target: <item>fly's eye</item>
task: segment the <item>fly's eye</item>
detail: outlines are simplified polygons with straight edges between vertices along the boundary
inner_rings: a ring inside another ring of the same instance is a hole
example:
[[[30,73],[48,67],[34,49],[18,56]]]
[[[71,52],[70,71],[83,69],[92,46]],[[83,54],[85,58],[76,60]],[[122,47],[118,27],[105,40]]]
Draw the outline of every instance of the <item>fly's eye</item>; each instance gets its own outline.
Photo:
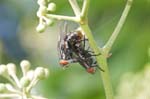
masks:
[[[70,63],[66,60],[60,60],[60,62],[58,62],[62,65],[66,65]]]
[[[91,67],[92,68],[87,68],[87,72],[92,74],[95,73],[95,68]]]

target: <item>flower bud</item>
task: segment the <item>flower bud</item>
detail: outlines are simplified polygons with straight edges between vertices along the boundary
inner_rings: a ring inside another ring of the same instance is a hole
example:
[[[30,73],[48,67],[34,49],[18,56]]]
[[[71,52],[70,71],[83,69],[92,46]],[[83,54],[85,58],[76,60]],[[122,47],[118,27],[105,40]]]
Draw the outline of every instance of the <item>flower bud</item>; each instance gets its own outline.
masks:
[[[32,81],[34,77],[34,71],[33,70],[29,70],[27,73],[27,75],[26,75],[29,80]]]
[[[0,84],[0,93],[2,93],[6,91],[6,87],[5,84],[1,83]]]
[[[46,27],[46,25],[45,24],[41,24],[41,23],[36,27],[36,31],[40,33],[45,31]]]
[[[56,4],[52,2],[53,3],[49,3],[48,6],[47,10],[52,12],[56,11]]]
[[[39,9],[36,14],[37,14],[37,17],[41,18],[42,17],[42,13]]]
[[[30,83],[30,82],[29,78],[24,76],[24,77],[21,78],[20,83],[22,88],[25,87],[27,87]]]
[[[47,7],[45,6],[41,6],[39,9],[40,12],[41,10],[41,15],[45,16],[43,15],[45,15],[47,11]]]
[[[45,5],[46,5],[46,0],[38,0],[37,2],[40,6]]]
[[[10,64],[7,64],[8,74],[11,75],[16,75],[16,65],[12,63],[8,63]]]
[[[45,77],[45,71],[43,67],[37,67],[35,70],[34,74],[35,76],[36,77],[40,79],[46,78]]]
[[[44,69],[45,73],[45,77],[46,79],[49,75],[49,70],[46,68]]]
[[[49,26],[53,25],[54,21],[51,19],[47,19],[46,22],[47,25]]]
[[[42,7],[41,6],[37,12],[37,16],[40,17],[45,16],[45,15],[47,11],[47,7],[43,6]]]
[[[20,64],[23,74],[26,74],[29,69],[31,65],[29,61],[27,60],[23,60],[23,62],[22,60]]]
[[[4,64],[0,65],[0,75],[7,76],[8,75],[8,71],[6,65],[2,65]]]

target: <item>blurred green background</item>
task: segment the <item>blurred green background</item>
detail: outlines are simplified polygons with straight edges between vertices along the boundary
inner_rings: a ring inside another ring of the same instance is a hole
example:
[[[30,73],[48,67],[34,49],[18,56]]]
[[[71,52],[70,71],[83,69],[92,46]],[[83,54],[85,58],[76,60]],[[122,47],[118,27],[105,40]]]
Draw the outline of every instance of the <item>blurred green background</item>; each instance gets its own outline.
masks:
[[[36,91],[42,95],[51,99],[105,99],[104,91],[99,70],[93,75],[89,74],[78,64],[71,64],[69,68],[65,70],[62,69],[58,63],[57,44],[58,36],[60,28],[57,23],[50,27],[43,33],[40,34],[35,31],[35,29],[38,23],[38,19],[36,16],[36,12],[38,9],[37,0],[0,0],[0,64],[6,64],[10,62],[16,63],[19,67],[20,60],[26,59],[31,62],[34,68],[37,66],[43,66],[49,68],[51,73],[48,79],[41,81],[38,85]],[[150,45],[150,0],[134,0],[131,10],[123,27],[111,51],[112,55],[108,60],[109,68],[114,91],[116,88],[122,75],[127,72],[136,72],[141,70],[148,61],[148,56],[147,52]],[[106,0],[91,0],[89,12],[89,24],[96,40],[98,45],[102,47],[109,38],[119,19],[126,3],[126,0],[112,0],[114,1]],[[57,9],[56,14],[73,15],[72,10],[67,0],[53,0],[57,5]],[[79,3],[82,3],[82,0],[78,0]]]

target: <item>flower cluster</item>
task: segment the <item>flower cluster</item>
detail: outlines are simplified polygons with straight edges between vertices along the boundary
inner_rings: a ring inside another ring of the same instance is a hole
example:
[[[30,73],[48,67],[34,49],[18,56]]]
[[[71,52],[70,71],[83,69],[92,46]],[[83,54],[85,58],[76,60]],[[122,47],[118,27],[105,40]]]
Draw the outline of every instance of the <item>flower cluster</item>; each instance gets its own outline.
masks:
[[[150,79],[150,63],[149,63],[144,67],[146,68],[142,71],[137,73],[128,73],[123,76],[119,85],[117,89],[117,94],[115,98],[116,99],[150,99],[150,85],[149,87]]]
[[[56,9],[56,4],[52,2],[49,1],[51,0],[38,0],[37,2],[39,6],[39,8],[37,12],[37,15],[39,19],[39,24],[36,29],[38,32],[43,32],[46,28],[46,26],[49,26],[53,24],[53,19],[47,18],[46,15],[48,13],[54,12]]]
[[[26,60],[22,60],[20,64],[22,73],[23,75],[20,79],[18,78],[16,73],[17,73],[16,65],[12,63],[10,63],[6,65],[2,64],[1,66],[0,64],[0,76],[2,76],[2,77],[7,79],[10,83],[0,83],[0,98],[15,98],[13,97],[20,99],[47,99],[45,98],[33,95],[31,95],[31,89],[36,85],[38,81],[47,77],[48,77],[49,73],[48,69],[42,67],[38,67],[34,70],[30,70],[30,66],[31,66],[30,62]]]

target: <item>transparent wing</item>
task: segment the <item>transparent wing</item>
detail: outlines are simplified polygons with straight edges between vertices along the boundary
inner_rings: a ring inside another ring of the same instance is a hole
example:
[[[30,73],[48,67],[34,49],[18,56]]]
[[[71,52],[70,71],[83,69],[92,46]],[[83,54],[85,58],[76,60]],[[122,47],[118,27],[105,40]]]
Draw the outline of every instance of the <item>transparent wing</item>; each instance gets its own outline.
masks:
[[[59,37],[57,47],[59,59],[63,59],[63,53],[64,55],[63,51],[65,50],[61,49],[64,47],[66,32],[67,34],[67,22],[63,21],[64,22],[59,23],[59,29],[60,27],[59,33]]]

